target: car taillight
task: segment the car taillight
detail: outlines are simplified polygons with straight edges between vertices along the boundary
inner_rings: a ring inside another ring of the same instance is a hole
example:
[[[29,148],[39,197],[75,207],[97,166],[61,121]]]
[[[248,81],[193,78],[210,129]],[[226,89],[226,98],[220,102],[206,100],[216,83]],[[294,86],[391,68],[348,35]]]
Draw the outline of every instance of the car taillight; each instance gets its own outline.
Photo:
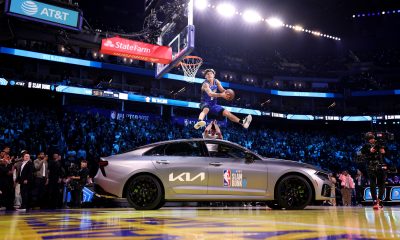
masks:
[[[108,166],[108,161],[102,160],[100,160],[99,163],[99,167],[101,172],[104,177],[107,177],[105,170],[105,167]]]

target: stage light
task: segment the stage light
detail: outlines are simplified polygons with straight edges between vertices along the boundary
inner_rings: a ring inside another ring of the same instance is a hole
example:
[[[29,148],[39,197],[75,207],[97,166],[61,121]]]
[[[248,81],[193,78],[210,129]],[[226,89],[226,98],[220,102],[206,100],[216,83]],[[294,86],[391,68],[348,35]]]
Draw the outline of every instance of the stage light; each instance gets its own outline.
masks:
[[[385,11],[382,11],[383,16],[385,13]]]
[[[354,18],[357,16],[353,15],[351,16]]]
[[[302,31],[303,27],[302,27],[298,25],[297,25],[292,28],[296,31]]]
[[[260,14],[253,10],[246,10],[243,14],[243,18],[246,22],[253,23],[259,22],[261,19],[261,18]]]
[[[207,0],[196,0],[195,3],[196,8],[200,10],[204,10],[203,9],[207,8],[208,4]]]
[[[276,18],[270,18],[266,20],[269,25],[274,28],[282,27],[284,25],[282,21],[280,19]],[[286,26],[288,26],[287,24]]]
[[[217,6],[217,10],[222,16],[227,17],[232,17],[235,13],[235,7],[227,3],[223,3]]]

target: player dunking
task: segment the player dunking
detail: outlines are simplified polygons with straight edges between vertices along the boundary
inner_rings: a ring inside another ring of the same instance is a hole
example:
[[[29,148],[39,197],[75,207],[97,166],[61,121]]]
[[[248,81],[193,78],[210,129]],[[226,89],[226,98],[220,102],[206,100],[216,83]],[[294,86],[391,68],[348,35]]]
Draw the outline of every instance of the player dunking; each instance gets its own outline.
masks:
[[[202,91],[201,96],[201,101],[200,108],[202,112],[200,113],[198,121],[194,126],[195,130],[205,126],[207,124],[204,120],[205,116],[210,112],[216,115],[221,115],[227,118],[233,122],[241,124],[246,130],[248,128],[252,120],[252,116],[250,115],[243,119],[240,119],[234,115],[229,111],[225,109],[221,106],[217,104],[217,98],[227,98],[227,95],[219,80],[215,79],[215,71],[212,69],[206,69],[204,72],[206,80],[203,82],[201,90]],[[218,89],[221,93],[217,93]]]

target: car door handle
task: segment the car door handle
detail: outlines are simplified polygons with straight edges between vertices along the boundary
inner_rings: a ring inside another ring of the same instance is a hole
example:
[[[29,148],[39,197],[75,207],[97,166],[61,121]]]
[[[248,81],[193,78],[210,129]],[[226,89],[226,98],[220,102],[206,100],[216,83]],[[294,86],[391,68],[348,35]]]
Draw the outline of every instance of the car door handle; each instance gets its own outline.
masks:
[[[168,164],[171,162],[167,160],[157,160],[156,163],[159,164]]]
[[[220,166],[224,164],[220,162],[211,162],[213,163],[209,163],[209,165],[216,166]]]

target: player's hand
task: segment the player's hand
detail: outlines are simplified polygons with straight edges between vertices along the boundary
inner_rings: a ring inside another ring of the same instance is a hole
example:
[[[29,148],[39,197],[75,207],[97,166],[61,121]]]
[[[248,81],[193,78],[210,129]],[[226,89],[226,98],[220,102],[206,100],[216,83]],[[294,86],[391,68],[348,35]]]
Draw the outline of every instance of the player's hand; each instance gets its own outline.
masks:
[[[376,151],[376,149],[372,147],[371,149],[370,147],[370,152],[373,153],[377,152]]]
[[[225,90],[224,92],[221,93],[220,97],[223,97],[221,98],[227,99],[227,95]]]

